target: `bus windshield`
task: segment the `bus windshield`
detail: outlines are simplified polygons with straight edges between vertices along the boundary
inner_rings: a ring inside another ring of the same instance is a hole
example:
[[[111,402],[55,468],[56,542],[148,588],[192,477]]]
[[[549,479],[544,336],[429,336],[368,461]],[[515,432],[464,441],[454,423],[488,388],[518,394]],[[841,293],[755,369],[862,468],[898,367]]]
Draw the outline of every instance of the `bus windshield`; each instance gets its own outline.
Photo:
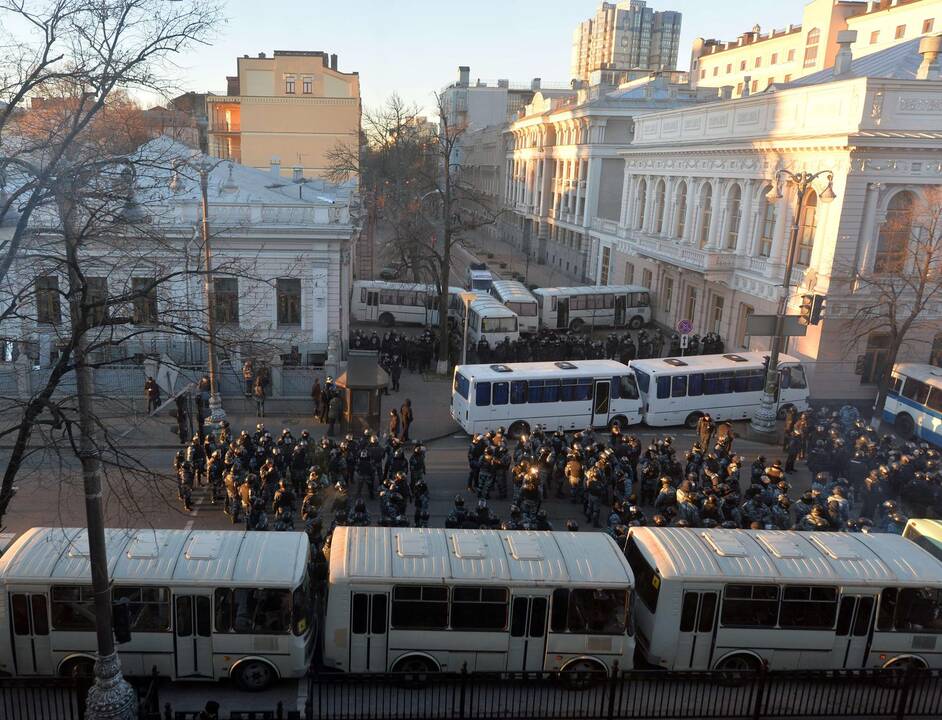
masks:
[[[781,387],[784,389],[807,389],[807,383],[803,366],[799,365],[790,365],[780,369],[781,381]]]
[[[938,559],[942,561],[942,541],[922,534],[917,528],[910,524],[904,529],[903,537],[908,539],[915,543]]]
[[[517,331],[517,317],[510,317],[508,318],[483,318],[481,331],[484,333],[498,333],[502,332],[511,333]]]
[[[648,393],[650,385],[650,377],[644,372],[634,368],[635,375],[640,392],[646,395]]]
[[[454,381],[454,391],[466,400],[468,399],[469,388],[470,384],[468,379],[460,373],[456,373]]]

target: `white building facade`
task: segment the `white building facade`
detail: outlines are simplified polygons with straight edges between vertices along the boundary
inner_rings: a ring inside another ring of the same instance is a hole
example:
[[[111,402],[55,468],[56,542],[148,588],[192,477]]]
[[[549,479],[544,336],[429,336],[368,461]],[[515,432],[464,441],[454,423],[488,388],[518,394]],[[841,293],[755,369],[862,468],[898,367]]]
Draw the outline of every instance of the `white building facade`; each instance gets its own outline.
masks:
[[[895,78],[866,77],[887,61],[874,55],[854,62],[839,76],[828,70],[788,87],[749,97],[637,117],[632,144],[620,149],[624,178],[619,218],[615,221],[596,213],[589,234],[591,246],[599,246],[594,278],[599,284],[631,278],[651,288],[657,322],[672,328],[681,319],[692,321],[695,333],[720,332],[729,350],[766,349],[769,339],[746,335],[746,318],[751,314],[774,314],[781,296],[786,253],[796,205],[794,189],[786,185],[782,199],[772,202],[766,197],[778,170],[833,173],[834,202],[819,199],[828,182],[823,177],[808,197],[800,226],[788,313],[797,314],[801,293],[827,295],[825,319],[804,337],[791,339],[786,351],[804,359],[810,368],[812,396],[826,401],[873,397],[887,338],[877,331],[855,343],[850,327],[855,308],[866,299],[854,278],[880,270],[883,239],[890,233],[888,215],[942,184],[942,85],[935,70],[919,74],[918,40],[907,43],[907,56],[895,60]],[[927,308],[939,331],[914,331],[898,360],[925,363],[942,344],[942,306]]]

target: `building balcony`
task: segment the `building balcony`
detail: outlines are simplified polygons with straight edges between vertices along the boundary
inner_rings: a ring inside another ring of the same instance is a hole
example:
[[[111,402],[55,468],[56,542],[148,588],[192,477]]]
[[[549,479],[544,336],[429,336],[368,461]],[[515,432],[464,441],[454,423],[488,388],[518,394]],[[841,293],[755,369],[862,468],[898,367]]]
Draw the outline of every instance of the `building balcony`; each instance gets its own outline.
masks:
[[[630,250],[642,256],[668,263],[674,266],[703,273],[707,279],[728,282],[734,272],[743,273],[760,280],[770,281],[781,277],[782,267],[763,257],[751,257],[733,251],[714,248],[701,248],[669,239],[644,234],[634,231],[624,235]]]

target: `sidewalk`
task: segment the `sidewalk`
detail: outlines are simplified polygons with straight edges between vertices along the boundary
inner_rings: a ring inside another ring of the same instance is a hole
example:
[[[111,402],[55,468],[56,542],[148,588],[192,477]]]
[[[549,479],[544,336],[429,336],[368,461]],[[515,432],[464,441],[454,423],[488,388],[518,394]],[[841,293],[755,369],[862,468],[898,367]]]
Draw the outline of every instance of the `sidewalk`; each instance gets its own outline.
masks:
[[[382,398],[379,434],[386,432],[389,409],[398,409],[406,398],[411,399],[415,419],[409,437],[425,441],[461,431],[450,417],[450,378],[404,372],[401,379],[400,390]],[[314,420],[312,403],[304,400],[267,400],[265,418],[256,417],[254,402],[243,396],[223,398],[223,408],[235,436],[243,429],[253,431],[258,422],[263,422],[274,436],[287,426],[297,438],[301,431],[307,429],[317,440],[326,433],[326,425]],[[175,449],[179,446],[176,420],[167,409],[154,416],[148,416],[142,413],[101,418],[101,424],[107,428],[111,441],[120,438],[125,449]],[[12,448],[14,436],[9,435],[0,440],[0,449]],[[336,437],[342,438],[343,434],[338,430]],[[33,442],[37,441],[38,435],[34,433]]]
[[[541,287],[568,286],[581,284],[562,269],[554,266],[537,264],[535,247],[531,249],[531,257],[528,265],[525,253],[506,241],[492,237],[482,230],[466,232],[464,236],[465,253],[474,256],[475,261],[485,262],[490,270],[505,279],[511,279],[513,271],[526,278],[526,284]],[[493,254],[492,258],[488,257],[488,253]]]

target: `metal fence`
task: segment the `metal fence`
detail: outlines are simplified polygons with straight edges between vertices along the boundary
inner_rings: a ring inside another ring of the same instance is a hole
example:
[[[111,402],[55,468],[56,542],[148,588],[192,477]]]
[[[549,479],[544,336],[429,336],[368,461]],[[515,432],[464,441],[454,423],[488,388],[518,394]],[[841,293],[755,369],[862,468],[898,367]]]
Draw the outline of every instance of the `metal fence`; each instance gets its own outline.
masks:
[[[608,678],[568,673],[490,674],[445,674],[420,677],[397,674],[319,676],[310,680],[308,704],[304,716],[310,720],[435,720],[447,718],[474,720],[513,718],[548,720],[611,720],[617,718],[644,718],[761,719],[825,717],[868,717],[895,718],[942,717],[942,671],[800,671],[737,673],[716,671],[686,673],[655,671],[619,672]]]
[[[15,720],[22,718],[32,720],[81,720],[85,713],[85,700],[89,684],[80,679],[64,678],[26,678],[22,679],[0,678],[0,718]]]

